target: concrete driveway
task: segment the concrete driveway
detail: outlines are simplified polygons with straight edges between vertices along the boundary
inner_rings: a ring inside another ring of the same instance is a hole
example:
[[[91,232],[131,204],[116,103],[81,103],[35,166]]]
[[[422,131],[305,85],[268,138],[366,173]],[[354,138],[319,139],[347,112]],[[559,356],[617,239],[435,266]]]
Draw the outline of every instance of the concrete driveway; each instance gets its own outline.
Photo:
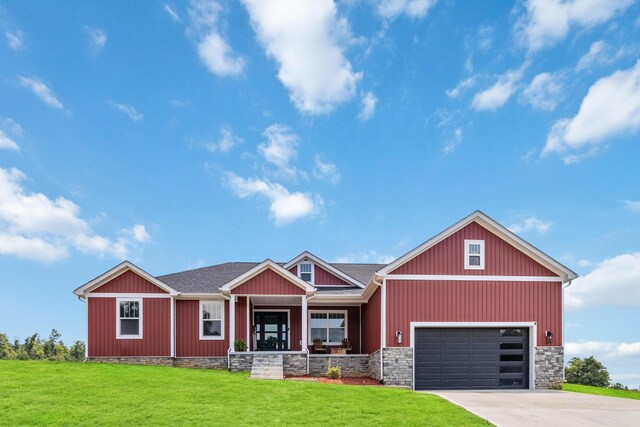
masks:
[[[600,426],[640,426],[640,400],[617,398],[577,393],[557,391],[533,391],[524,390],[504,392],[482,391],[450,391],[433,393],[446,399],[487,420],[497,426],[577,426],[581,427]]]

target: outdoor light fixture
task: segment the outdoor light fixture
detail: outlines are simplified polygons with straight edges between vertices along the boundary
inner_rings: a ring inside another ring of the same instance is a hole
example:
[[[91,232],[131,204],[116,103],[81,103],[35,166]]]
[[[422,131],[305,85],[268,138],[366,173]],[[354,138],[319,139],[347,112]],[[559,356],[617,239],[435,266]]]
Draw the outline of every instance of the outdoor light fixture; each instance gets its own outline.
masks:
[[[400,331],[396,331],[396,339],[398,344],[401,344],[402,342],[402,332]]]
[[[553,343],[553,334],[551,330],[547,330],[545,333],[546,339],[546,343],[549,344]]]

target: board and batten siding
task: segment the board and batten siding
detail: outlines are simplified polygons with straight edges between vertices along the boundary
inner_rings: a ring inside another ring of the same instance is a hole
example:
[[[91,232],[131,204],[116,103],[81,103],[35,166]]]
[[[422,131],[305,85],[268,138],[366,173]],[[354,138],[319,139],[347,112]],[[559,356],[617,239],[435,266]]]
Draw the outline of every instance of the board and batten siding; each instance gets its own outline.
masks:
[[[270,269],[267,269],[232,289],[230,294],[243,295],[305,295],[306,291],[297,285]]]
[[[362,304],[362,349],[365,354],[371,354],[379,349],[380,349],[381,328],[381,291],[379,287],[377,287],[367,304]]]
[[[111,280],[103,285],[92,291],[92,293],[128,293],[132,294],[139,293],[166,293],[165,291],[132,271],[129,270]]]
[[[337,286],[350,286],[351,284],[347,282],[330,272],[320,266],[314,263],[314,285]],[[297,265],[293,265],[288,271],[297,276],[298,274],[298,269]]]
[[[229,305],[228,301],[224,301],[224,339],[216,340],[200,340],[200,315],[199,300],[176,300],[176,357],[207,357],[226,356],[228,351]],[[238,338],[244,337],[244,334],[235,336]]]
[[[88,297],[87,301],[88,319],[88,357],[160,356],[167,357],[171,355],[170,298],[143,298],[143,317],[142,321],[143,339],[116,339],[116,298],[106,298]]]

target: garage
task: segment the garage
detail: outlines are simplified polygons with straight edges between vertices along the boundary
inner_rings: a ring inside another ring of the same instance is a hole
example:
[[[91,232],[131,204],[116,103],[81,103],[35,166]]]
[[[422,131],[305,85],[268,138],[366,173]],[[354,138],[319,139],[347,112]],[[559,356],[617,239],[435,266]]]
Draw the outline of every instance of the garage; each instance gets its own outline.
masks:
[[[529,364],[530,360],[529,329],[525,327],[473,328],[415,328],[414,333],[414,361],[415,375],[414,384],[416,390],[453,389],[516,389],[529,388]]]

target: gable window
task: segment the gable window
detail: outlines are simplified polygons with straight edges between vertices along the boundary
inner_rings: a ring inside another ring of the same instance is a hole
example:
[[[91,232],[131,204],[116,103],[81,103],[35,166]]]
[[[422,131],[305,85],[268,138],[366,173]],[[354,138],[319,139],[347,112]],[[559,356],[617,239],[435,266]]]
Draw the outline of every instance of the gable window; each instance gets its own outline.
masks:
[[[315,339],[321,339],[324,345],[341,345],[343,339],[347,338],[347,311],[309,311],[309,345],[311,345]]]
[[[116,298],[116,339],[140,339],[143,337],[142,318],[142,298]]]
[[[313,264],[309,262],[304,262],[299,264],[298,269],[299,267],[299,277],[303,280],[311,284],[313,284]]]
[[[224,301],[200,301],[199,319],[200,337],[201,340],[219,340],[224,339]]]
[[[465,246],[465,262],[464,269],[470,269],[483,270],[485,265],[485,261],[484,240],[464,240]]]

